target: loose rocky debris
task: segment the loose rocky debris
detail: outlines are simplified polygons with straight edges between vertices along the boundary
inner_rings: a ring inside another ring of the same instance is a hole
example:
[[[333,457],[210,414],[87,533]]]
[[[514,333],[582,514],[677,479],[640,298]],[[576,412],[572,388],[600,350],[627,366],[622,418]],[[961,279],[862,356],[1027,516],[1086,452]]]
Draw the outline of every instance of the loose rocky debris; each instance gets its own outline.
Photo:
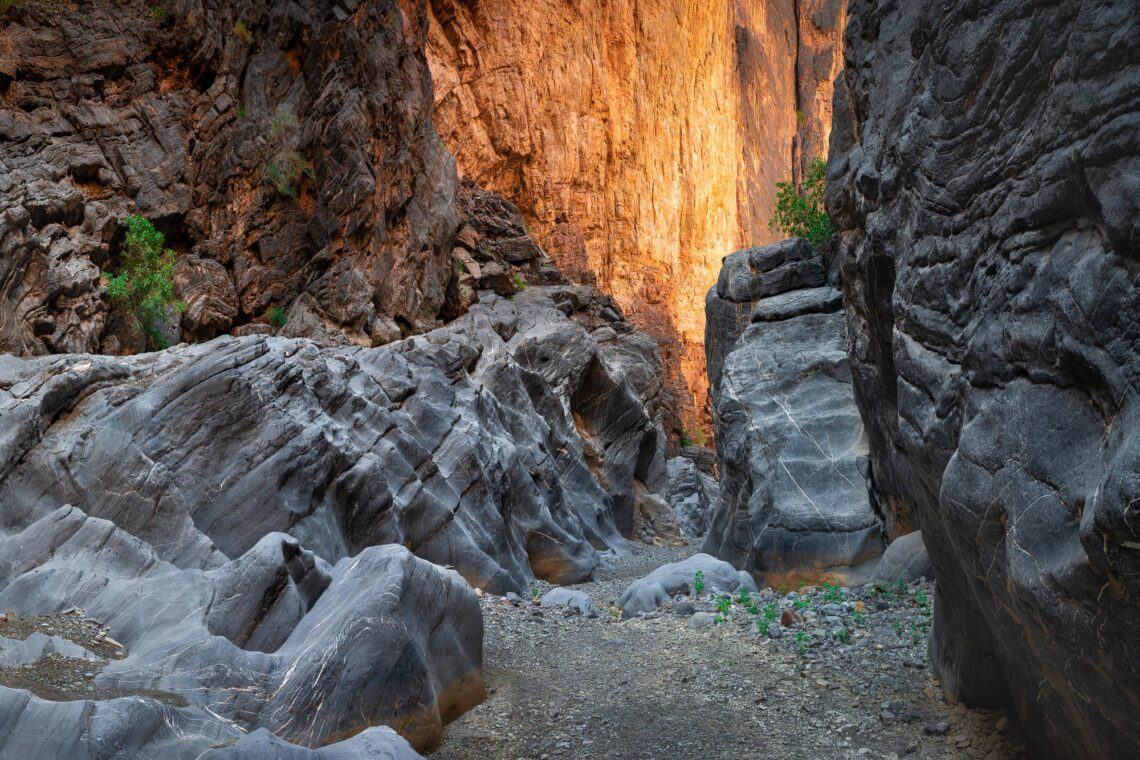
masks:
[[[1009,760],[1026,756],[1016,726],[1003,713],[968,710],[946,703],[929,667],[924,640],[932,616],[933,584],[927,582],[866,588],[813,587],[735,594],[726,605],[723,595],[675,595],[658,610],[620,622],[616,599],[629,584],[665,563],[684,559],[695,550],[637,546],[629,557],[613,558],[593,582],[576,585],[604,613],[596,618],[538,603],[548,584],[538,583],[531,598],[482,596],[488,700],[449,726],[433,760],[549,760],[553,758],[708,759],[845,758],[981,758]]]
[[[121,660],[127,657],[127,649],[108,635],[108,631],[77,608],[66,613],[22,619],[10,610],[0,615],[0,686],[16,689],[25,689],[45,700],[60,702],[81,699],[104,700],[130,696],[149,696],[177,708],[189,704],[181,695],[153,689],[106,688],[96,685],[95,680],[109,660]],[[27,642],[21,646],[15,642]]]

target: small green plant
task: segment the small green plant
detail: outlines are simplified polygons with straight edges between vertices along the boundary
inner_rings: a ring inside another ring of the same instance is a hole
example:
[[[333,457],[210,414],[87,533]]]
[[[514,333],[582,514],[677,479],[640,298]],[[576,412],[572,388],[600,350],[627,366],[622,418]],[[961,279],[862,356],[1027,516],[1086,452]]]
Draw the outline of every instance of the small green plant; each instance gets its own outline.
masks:
[[[717,625],[723,624],[725,622],[725,618],[723,614],[718,613],[714,617],[714,623]]]
[[[806,647],[807,633],[800,631],[796,633],[795,639],[797,646],[797,651],[800,656],[806,655]]]
[[[787,583],[781,583],[779,587],[779,592],[781,596],[785,596],[788,592]]]
[[[810,599],[806,596],[802,596],[802,595],[793,600],[793,607],[798,610],[802,610],[807,608],[810,604]]]
[[[921,588],[916,587],[914,591],[914,600],[924,612],[929,610],[929,598]]]
[[[750,594],[747,589],[742,587],[739,592],[737,600],[737,603],[744,607],[750,606],[751,600]]]
[[[773,603],[767,603],[763,610],[763,615],[766,620],[770,621],[774,621],[778,619],[780,615],[777,605]]]
[[[238,118],[244,119],[248,116],[248,112],[245,106],[243,105],[238,107],[237,114]]]
[[[902,637],[904,630],[904,624],[900,621],[896,621],[893,626],[898,636]]]
[[[770,633],[770,621],[760,617],[756,617],[755,623],[758,633],[762,636],[768,636]]]
[[[811,161],[799,190],[790,182],[777,183],[777,204],[769,223],[770,229],[790,236],[806,238],[819,247],[825,246],[835,231],[824,207],[824,195],[826,187],[826,162],[817,158]]]
[[[512,275],[512,279],[516,287],[519,291],[526,290],[527,284],[520,274],[516,273]]]
[[[532,599],[536,599],[540,596],[540,592],[538,588],[532,588],[531,591],[531,595]]]
[[[852,614],[853,623],[860,627],[865,627],[865,615],[861,612],[857,611]]]
[[[160,5],[156,4],[151,6],[150,11],[150,16],[156,23],[161,24],[166,20],[168,13]]]
[[[843,600],[843,596],[838,585],[824,582],[822,586],[822,598],[825,603],[838,603]]]
[[[839,631],[838,636],[839,639],[842,644],[847,645],[851,643],[851,633],[848,629],[844,628]]]
[[[680,444],[683,448],[692,445],[691,439],[687,430],[682,430],[680,438]]]
[[[703,571],[697,570],[694,575],[693,592],[694,596],[698,597],[702,595],[705,588],[705,584]]]
[[[185,311],[186,305],[174,297],[173,288],[174,252],[166,248],[164,235],[156,229],[150,221],[141,215],[128,215],[123,221],[126,231],[123,247],[123,263],[118,273],[109,275],[105,281],[108,297],[122,306],[155,347],[161,349],[168,347],[168,343],[157,328],[157,323],[167,318],[171,311]]]
[[[907,588],[907,584],[904,577],[900,575],[896,583],[896,592],[901,599],[906,594]]]
[[[286,325],[288,318],[284,308],[278,305],[274,305],[269,310],[267,317],[269,324],[277,330],[281,329]]]
[[[245,22],[239,19],[235,24],[233,28],[233,35],[247,44],[252,42],[252,36]]]
[[[291,146],[299,125],[288,106],[283,104],[269,121],[266,137],[268,153],[262,180],[278,191],[281,195],[291,198],[296,198],[298,194],[297,187],[304,177],[314,177],[313,166],[302,154]]]
[[[715,602],[715,606],[718,612],[722,614],[726,614],[730,612],[732,605],[732,600],[730,596],[725,595],[717,598]]]
[[[806,113],[802,110],[796,110],[795,115],[797,126],[802,125],[806,120]]]
[[[456,260],[457,268],[459,273],[463,274],[467,272],[464,262],[460,260]]]

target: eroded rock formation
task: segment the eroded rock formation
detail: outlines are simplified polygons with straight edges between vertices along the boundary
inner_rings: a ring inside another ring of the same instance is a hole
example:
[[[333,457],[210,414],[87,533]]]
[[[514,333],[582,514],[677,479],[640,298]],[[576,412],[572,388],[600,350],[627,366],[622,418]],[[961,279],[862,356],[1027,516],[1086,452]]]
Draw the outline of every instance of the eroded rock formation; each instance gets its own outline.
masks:
[[[840,63],[839,39],[844,20],[844,0],[738,0],[726,3],[696,3],[685,0],[646,0],[633,3],[499,0],[472,3],[432,0],[428,51],[435,87],[435,123],[463,173],[519,204],[534,235],[571,280],[593,283],[613,294],[635,324],[659,340],[672,387],[684,393],[686,426],[694,429],[705,405],[703,298],[726,250],[774,239],[766,224],[775,202],[775,183],[790,180],[810,157],[824,154],[830,122],[831,83]]]
[[[882,527],[869,499],[866,462],[867,442],[853,395],[839,290],[826,284],[824,257],[803,238],[728,255],[716,287],[708,293],[708,347],[720,477],[719,498],[711,519],[704,550],[754,574],[769,586],[826,580],[853,583],[866,578],[882,549]]]
[[[432,89],[423,51],[427,23],[426,0],[268,3],[176,0],[155,4],[135,0],[127,3],[90,3],[66,12],[38,2],[15,4],[0,16],[0,351],[24,354],[63,352],[131,352],[139,347],[110,318],[100,283],[101,272],[116,269],[120,218],[135,211],[151,218],[180,255],[176,294],[188,304],[179,332],[188,340],[202,340],[267,317],[272,307],[287,308],[302,294],[327,331],[356,344],[375,345],[435,327],[452,273],[450,258],[455,226],[455,165],[431,125]]]
[[[417,748],[437,743],[443,724],[482,700],[482,619],[474,592],[456,573],[418,559],[400,546],[372,547],[331,567],[283,534],[268,534],[243,555],[206,570],[179,568],[160,559],[161,551],[107,522],[63,506],[0,543],[6,561],[0,573],[0,606],[21,616],[42,615],[78,608],[103,624],[128,654],[111,660],[92,682],[98,687],[141,696],[51,705],[20,690],[0,688],[0,714],[11,714],[9,729],[0,734],[0,752],[12,757],[99,757],[108,749],[175,757],[177,743],[164,732],[129,731],[135,720],[148,727],[163,710],[187,730],[180,743],[202,750],[235,743],[245,730],[263,729],[299,747],[322,747],[381,724],[394,727]],[[396,735],[379,731],[370,740],[398,757],[416,757]],[[84,716],[119,709],[118,724],[87,726]],[[53,708],[57,714],[53,732],[34,729]],[[182,702],[182,707],[159,706],[153,695],[162,692]],[[278,757],[268,748],[246,747],[244,757]],[[361,752],[369,743],[357,741],[354,748]]]
[[[944,691],[971,704],[1011,704],[1042,756],[1074,758],[1140,756],[1136,717],[1140,704],[1140,528],[1134,508],[1140,497],[1140,326],[1140,137],[1140,19],[1134,2],[971,3],[918,4],[861,0],[850,8],[845,73],[837,85],[828,206],[840,232],[854,388],[870,437],[874,485],[892,524],[920,527],[938,582],[931,652]]]

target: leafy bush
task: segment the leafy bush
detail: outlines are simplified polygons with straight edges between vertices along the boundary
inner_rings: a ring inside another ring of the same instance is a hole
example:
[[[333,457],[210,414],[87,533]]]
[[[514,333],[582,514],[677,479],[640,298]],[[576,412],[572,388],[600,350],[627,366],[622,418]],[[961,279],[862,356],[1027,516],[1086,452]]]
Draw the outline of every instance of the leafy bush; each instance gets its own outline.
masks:
[[[824,194],[826,187],[826,162],[817,158],[810,162],[801,190],[797,191],[793,183],[777,183],[778,192],[776,208],[769,222],[770,229],[792,237],[804,237],[820,248],[826,244],[835,231],[824,207]]]
[[[167,348],[166,341],[156,327],[156,323],[167,318],[172,310],[185,311],[186,305],[174,297],[173,288],[174,252],[164,247],[165,239],[149,220],[139,215],[128,215],[123,222],[126,232],[123,248],[123,263],[119,273],[107,276],[107,295],[130,315],[156,348]]]
[[[703,571],[697,570],[694,575],[693,594],[694,596],[698,597],[703,593],[705,586],[704,576]]]

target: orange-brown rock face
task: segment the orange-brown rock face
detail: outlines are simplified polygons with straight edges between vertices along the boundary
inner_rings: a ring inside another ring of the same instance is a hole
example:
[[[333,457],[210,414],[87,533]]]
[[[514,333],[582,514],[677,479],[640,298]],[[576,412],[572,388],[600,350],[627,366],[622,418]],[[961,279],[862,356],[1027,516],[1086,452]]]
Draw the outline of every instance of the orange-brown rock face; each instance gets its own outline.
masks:
[[[773,241],[767,224],[775,199],[775,183],[793,178],[795,166],[824,151],[830,126],[830,83],[841,59],[838,44],[843,18],[843,0],[741,0],[723,3],[694,3],[689,0],[486,0],[476,3],[432,0],[428,52],[435,88],[435,124],[464,174],[519,204],[535,236],[570,278],[594,283],[617,298],[633,321],[660,341],[674,387],[687,392],[686,425],[696,426],[703,415],[707,383],[704,366],[704,294],[714,284],[722,256],[743,245]]]

